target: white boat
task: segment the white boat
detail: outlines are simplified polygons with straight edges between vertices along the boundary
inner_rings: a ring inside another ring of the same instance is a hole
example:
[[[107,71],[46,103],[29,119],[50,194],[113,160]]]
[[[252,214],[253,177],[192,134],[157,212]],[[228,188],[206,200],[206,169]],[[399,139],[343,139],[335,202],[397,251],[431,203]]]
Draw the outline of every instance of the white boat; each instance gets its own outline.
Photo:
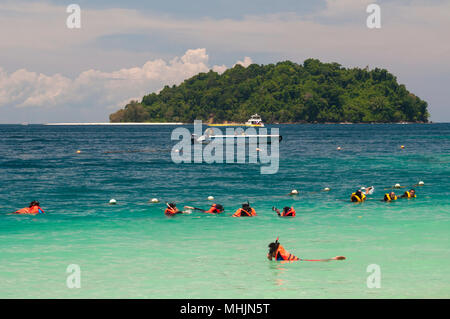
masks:
[[[244,140],[246,143],[253,142],[257,143],[263,139],[265,139],[269,145],[270,143],[271,145],[272,139],[277,139],[280,143],[284,137],[278,134],[246,134],[224,135],[220,134],[218,135],[214,135],[213,131],[207,130],[204,135],[200,136],[193,134],[191,136],[191,140],[192,144],[208,144],[217,138],[224,139],[233,139],[235,143],[239,140]]]
[[[250,117],[250,118],[245,124],[246,126],[259,127],[264,127],[264,125],[261,118],[258,114],[255,114]]]

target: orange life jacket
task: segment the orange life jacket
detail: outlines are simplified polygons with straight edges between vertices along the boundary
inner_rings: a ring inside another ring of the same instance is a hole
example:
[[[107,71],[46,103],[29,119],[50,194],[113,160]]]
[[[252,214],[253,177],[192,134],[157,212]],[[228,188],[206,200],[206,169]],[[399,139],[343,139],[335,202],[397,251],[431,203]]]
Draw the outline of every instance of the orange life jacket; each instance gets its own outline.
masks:
[[[176,208],[168,207],[167,207],[164,213],[166,214],[164,215],[171,216],[172,216],[176,214],[177,212],[178,214],[178,210]]]
[[[280,244],[275,254],[275,260],[280,261],[295,261],[300,260],[299,258],[293,255],[286,251],[282,245]]]
[[[30,214],[35,214],[46,213],[38,206],[34,206],[30,208]]]
[[[294,217],[296,216],[296,212],[294,208],[292,207],[286,212],[283,211],[281,214],[282,217]]]
[[[221,210],[217,208],[217,204],[213,204],[209,210],[205,211],[205,213],[210,213],[212,214],[219,213],[223,212]]]
[[[31,208],[29,207],[23,208],[15,212],[15,214],[25,214],[34,215],[42,213],[45,213],[43,209],[38,206],[32,206]]]
[[[255,212],[254,208],[251,208],[251,212],[248,212],[246,211],[241,208],[240,208],[231,216],[234,217],[251,217],[256,216],[256,212]]]

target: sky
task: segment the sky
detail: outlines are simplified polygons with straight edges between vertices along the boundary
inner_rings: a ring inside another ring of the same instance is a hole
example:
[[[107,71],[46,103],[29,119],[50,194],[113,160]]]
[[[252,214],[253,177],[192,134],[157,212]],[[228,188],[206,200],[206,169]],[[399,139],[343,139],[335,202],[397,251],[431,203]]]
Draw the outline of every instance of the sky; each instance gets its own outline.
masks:
[[[294,0],[166,0],[162,1],[76,0],[65,1],[1,0],[0,5],[0,123],[107,122],[110,114],[124,106],[127,102],[152,92],[157,92],[166,85],[178,84],[197,73],[212,69],[220,73],[237,64],[247,66],[252,63],[265,64],[288,60],[299,63],[308,58],[317,58],[325,62],[336,62],[346,67],[387,68],[410,91],[429,103],[430,119],[435,122],[450,122],[450,40],[450,0],[316,0],[312,1]],[[367,5],[377,3],[381,9],[381,29],[367,28]],[[69,15],[65,10],[73,2],[81,7],[81,28],[68,29],[66,22]]]

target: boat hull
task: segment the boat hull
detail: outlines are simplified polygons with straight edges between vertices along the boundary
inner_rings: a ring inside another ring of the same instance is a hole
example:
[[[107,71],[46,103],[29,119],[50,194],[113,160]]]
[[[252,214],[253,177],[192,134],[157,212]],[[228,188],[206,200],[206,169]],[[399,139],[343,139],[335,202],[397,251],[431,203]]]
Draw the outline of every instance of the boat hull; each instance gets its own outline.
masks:
[[[239,127],[264,127],[264,125],[262,124],[208,124],[208,126],[217,127],[234,127],[232,126]]]

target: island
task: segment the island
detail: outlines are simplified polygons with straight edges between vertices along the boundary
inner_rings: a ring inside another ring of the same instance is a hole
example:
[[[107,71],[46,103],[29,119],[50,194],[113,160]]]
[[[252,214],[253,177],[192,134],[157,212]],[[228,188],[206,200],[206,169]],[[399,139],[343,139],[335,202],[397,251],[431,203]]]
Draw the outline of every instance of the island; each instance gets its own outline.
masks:
[[[265,65],[252,64],[247,67],[237,65],[220,74],[211,70],[206,73],[200,73],[186,80],[179,85],[167,86],[157,93],[151,93],[143,97],[141,101],[131,101],[122,109],[110,115],[110,123],[133,122],[174,122],[191,123],[195,120],[201,120],[208,124],[221,123],[244,123],[252,114],[259,113],[266,124],[279,123],[385,123],[401,122],[427,123],[429,115],[426,102],[407,90],[405,85],[398,83],[396,77],[385,69],[375,68],[346,68],[337,63],[324,63],[316,59],[306,59],[302,65],[289,61]]]

